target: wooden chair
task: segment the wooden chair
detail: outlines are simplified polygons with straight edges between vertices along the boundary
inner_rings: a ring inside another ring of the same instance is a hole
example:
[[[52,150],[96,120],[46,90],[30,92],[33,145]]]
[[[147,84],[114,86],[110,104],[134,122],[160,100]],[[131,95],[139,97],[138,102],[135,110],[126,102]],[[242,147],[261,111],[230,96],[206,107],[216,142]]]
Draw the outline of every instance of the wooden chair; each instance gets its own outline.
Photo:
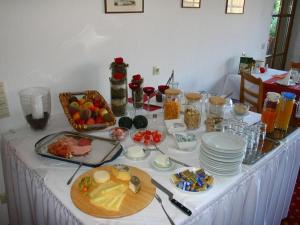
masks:
[[[241,75],[240,96],[240,102],[245,103],[247,103],[251,105],[250,110],[255,112],[260,113],[262,112],[263,100],[263,83],[261,79],[255,77],[248,73],[242,73]],[[255,88],[256,89],[258,90],[256,92]]]
[[[296,69],[300,69],[300,62],[291,62],[291,68]]]

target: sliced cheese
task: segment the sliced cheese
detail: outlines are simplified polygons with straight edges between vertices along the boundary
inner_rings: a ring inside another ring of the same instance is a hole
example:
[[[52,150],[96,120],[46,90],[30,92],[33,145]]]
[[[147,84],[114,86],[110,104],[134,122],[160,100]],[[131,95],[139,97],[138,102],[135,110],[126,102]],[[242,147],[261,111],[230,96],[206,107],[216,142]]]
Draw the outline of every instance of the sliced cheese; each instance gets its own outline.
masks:
[[[89,193],[89,196],[92,198],[96,197],[97,195],[101,194],[102,191],[116,186],[118,184],[114,183],[116,182],[110,181],[106,183],[105,183],[101,185],[100,185]]]

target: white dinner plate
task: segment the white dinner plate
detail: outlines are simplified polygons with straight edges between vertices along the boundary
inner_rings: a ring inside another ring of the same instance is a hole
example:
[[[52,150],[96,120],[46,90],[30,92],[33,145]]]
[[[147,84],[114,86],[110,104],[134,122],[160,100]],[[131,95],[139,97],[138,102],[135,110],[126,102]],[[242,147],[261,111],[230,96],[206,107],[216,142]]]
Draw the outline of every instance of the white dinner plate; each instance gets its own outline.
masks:
[[[224,163],[217,161],[212,160],[208,158],[202,153],[200,153],[200,159],[208,165],[217,169],[224,170],[233,170],[240,166],[242,164],[242,160],[238,162],[232,163],[233,162],[228,163]]]
[[[212,148],[217,151],[221,151],[226,150],[228,151],[239,152],[240,150],[245,148],[245,142],[243,138],[241,136],[233,134],[228,133],[216,132],[210,132],[202,135],[201,139],[203,144],[207,146],[208,148]]]
[[[226,162],[235,162],[239,161],[244,157],[244,153],[232,155],[224,155],[211,151],[213,150],[208,149],[203,146],[201,146],[201,150],[200,151],[202,152],[208,157],[217,161]]]

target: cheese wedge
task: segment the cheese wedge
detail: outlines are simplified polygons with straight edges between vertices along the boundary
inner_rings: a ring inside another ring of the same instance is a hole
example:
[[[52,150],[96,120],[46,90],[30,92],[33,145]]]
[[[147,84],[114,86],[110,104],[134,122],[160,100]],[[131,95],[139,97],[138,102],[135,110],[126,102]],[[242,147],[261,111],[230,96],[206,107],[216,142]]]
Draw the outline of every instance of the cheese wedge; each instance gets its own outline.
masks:
[[[93,176],[96,183],[104,183],[110,180],[110,176],[109,172],[108,172],[104,170],[99,170],[95,172]]]

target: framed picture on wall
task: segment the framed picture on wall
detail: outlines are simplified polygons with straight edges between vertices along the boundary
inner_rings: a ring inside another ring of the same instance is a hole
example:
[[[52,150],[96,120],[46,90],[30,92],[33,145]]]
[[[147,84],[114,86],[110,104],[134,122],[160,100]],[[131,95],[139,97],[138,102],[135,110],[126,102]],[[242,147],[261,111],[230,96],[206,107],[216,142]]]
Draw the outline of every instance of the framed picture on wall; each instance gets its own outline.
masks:
[[[105,13],[143,13],[144,11],[144,0],[104,0],[105,4]]]
[[[244,12],[245,0],[226,0],[226,6],[225,13],[228,14],[243,14]]]
[[[200,6],[201,0],[182,0],[182,8],[200,8]]]

